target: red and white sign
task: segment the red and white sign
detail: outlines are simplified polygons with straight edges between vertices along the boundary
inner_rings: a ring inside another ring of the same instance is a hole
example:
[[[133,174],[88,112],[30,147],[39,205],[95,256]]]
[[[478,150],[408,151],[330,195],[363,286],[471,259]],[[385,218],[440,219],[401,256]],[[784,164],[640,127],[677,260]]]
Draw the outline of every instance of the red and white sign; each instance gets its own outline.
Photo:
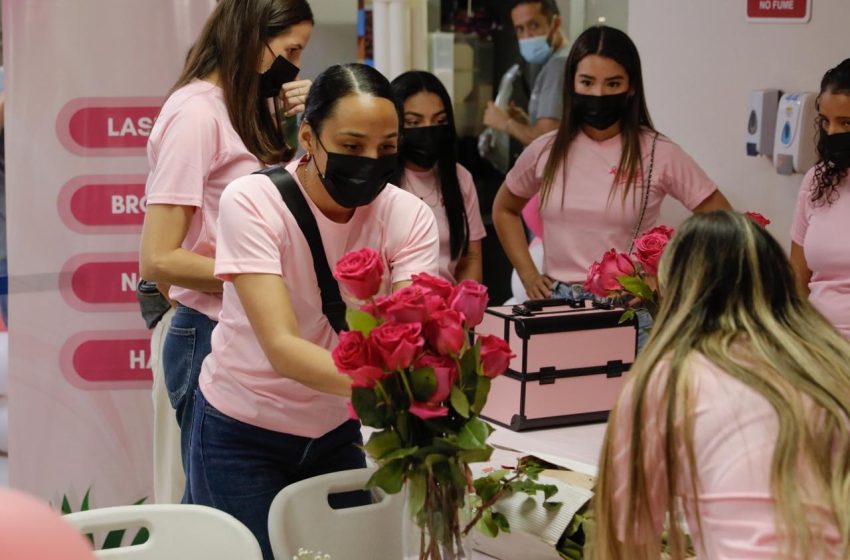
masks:
[[[811,4],[812,0],[747,0],[747,20],[755,22],[774,22],[797,23],[805,23],[809,21],[811,17]]]

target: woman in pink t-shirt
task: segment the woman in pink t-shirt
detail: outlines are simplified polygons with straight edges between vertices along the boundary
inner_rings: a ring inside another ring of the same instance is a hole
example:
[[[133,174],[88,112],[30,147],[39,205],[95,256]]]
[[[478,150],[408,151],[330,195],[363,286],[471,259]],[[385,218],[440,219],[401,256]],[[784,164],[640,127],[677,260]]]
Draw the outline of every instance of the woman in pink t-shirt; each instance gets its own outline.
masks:
[[[182,73],[156,120],[148,142],[149,174],[146,187],[147,207],[141,243],[140,264],[142,278],[153,281],[176,302],[174,314],[161,322],[151,341],[163,341],[161,349],[155,346],[152,352],[160,357],[154,365],[155,442],[157,501],[173,501],[173,496],[165,495],[172,470],[168,467],[174,410],[160,405],[163,379],[169,402],[176,412],[180,432],[180,456],[186,469],[193,398],[202,361],[209,352],[210,337],[221,310],[222,282],[213,276],[219,198],[226,184],[263,166],[289,160],[295,151],[286,142],[281,112],[291,115],[301,112],[310,81],[296,81],[301,53],[310,39],[313,26],[312,11],[305,0],[222,0],[215,8],[189,54]],[[173,480],[172,485],[182,494],[185,482]]]
[[[671,559],[684,559],[682,521],[686,522],[698,558],[709,560],[750,560],[784,558],[819,560],[846,560],[850,547],[850,346],[795,288],[791,266],[781,247],[760,225],[741,214],[722,211],[691,217],[679,230],[662,256],[658,278],[662,303],[649,342],[631,369],[630,377],[611,416],[600,462],[600,473],[593,505],[596,524],[592,546],[594,560],[658,560],[666,528]]]
[[[623,32],[607,26],[595,26],[584,31],[573,44],[566,65],[563,118],[559,129],[539,137],[523,151],[497,194],[492,211],[496,231],[530,298],[586,299],[592,296],[581,288],[591,264],[607,250],[628,251],[635,235],[656,225],[663,199],[669,194],[695,213],[730,207],[726,199],[698,165],[677,145],[655,131],[646,106],[639,53],[631,39]],[[540,272],[530,256],[520,217],[526,202],[539,192],[543,225],[544,265]],[[651,169],[651,185],[645,185]]]
[[[440,277],[456,283],[466,279],[482,281],[482,256],[481,241],[486,235],[480,211],[475,183],[469,171],[457,163],[457,140],[451,100],[444,86],[433,74],[422,71],[409,71],[399,76],[391,83],[396,101],[403,111],[403,133],[399,156],[404,167],[399,186],[422,199],[434,212],[440,234]]]
[[[827,72],[823,78],[818,102],[820,131],[818,145],[819,161],[805,176],[800,189],[791,234],[791,259],[800,286],[818,310],[825,316],[850,340],[850,243],[847,235],[850,218],[850,58]]]
[[[246,524],[258,538],[266,558],[272,558],[266,523],[270,504],[278,492],[291,482],[333,471],[365,467],[359,421],[349,419],[350,379],[336,371],[330,352],[339,341],[324,311],[309,244],[274,183],[263,173],[232,181],[221,198],[215,273],[224,283],[223,309],[212,337],[212,352],[204,362],[195,405],[189,465],[189,483],[193,502],[220,508]],[[317,78],[309,93],[298,139],[308,155],[286,166],[314,217],[327,261],[331,267],[347,252],[370,246],[383,257],[385,272],[380,292],[384,295],[409,284],[412,275],[422,272],[437,275],[439,249],[438,228],[432,210],[414,195],[386,183],[397,174],[398,115],[388,80],[373,68],[359,64],[330,67]]]

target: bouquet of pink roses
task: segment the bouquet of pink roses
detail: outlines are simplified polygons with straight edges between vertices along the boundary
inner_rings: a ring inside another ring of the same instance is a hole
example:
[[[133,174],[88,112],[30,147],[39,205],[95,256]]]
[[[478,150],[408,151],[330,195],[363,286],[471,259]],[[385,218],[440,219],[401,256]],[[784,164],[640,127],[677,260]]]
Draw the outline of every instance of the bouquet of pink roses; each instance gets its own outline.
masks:
[[[506,520],[488,509],[502,490],[490,483],[473,482],[468,463],[488,460],[493,449],[485,442],[493,429],[478,417],[486,401],[492,379],[505,372],[513,355],[506,341],[494,336],[471,337],[471,329],[482,321],[488,299],[486,287],[469,279],[455,286],[445,280],[425,274],[413,275],[412,284],[386,297],[374,297],[381,285],[384,269],[379,255],[369,248],[344,255],[333,271],[345,293],[363,302],[361,309],[347,309],[347,321],[351,330],[340,334],[338,346],[331,352],[337,368],[352,379],[351,415],[376,430],[364,447],[380,466],[368,483],[389,493],[398,493],[406,483],[411,516],[422,529],[421,558],[448,560],[461,557],[461,537],[477,523],[486,525],[491,534],[505,528]],[[483,490],[473,519],[462,532],[460,514],[472,490]],[[531,482],[522,489],[550,491]]]
[[[602,298],[638,298],[641,306],[649,311],[654,317],[657,306],[656,276],[661,257],[668,243],[674,234],[674,230],[661,224],[649,230],[635,240],[632,255],[611,249],[604,254],[601,261],[596,261],[591,265],[584,286],[584,290]],[[760,213],[749,211],[744,214],[763,228],[772,222]],[[626,310],[621,318],[621,323],[635,316],[636,310],[632,308]]]
[[[611,249],[604,254],[601,261],[595,261],[590,267],[584,287],[586,291],[603,298],[615,298],[622,299],[626,297],[638,298],[642,307],[647,309],[653,316],[657,305],[655,282],[659,263],[664,250],[674,232],[671,228],[661,225],[649,230],[635,240],[633,255]],[[626,310],[621,318],[621,323],[634,317],[636,310],[631,308]]]

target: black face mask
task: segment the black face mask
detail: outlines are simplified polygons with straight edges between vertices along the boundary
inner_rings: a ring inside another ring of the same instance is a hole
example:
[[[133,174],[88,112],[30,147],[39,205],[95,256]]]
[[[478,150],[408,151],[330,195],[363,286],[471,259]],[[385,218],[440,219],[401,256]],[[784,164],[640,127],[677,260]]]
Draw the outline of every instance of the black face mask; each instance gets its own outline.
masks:
[[[823,131],[822,143],[824,154],[823,153],[824,160],[831,163],[841,170],[845,170],[850,169],[850,132],[832,134],[828,135]]]
[[[436,164],[440,157],[447,149],[451,149],[453,142],[451,127],[445,123],[441,125],[405,128],[403,132],[403,142],[401,148],[401,152],[405,160],[425,169],[430,169]]]
[[[293,81],[298,76],[300,69],[282,56],[277,55],[270,68],[266,71],[260,74],[260,79],[258,89],[258,94],[260,98],[270,98],[278,95],[283,84]]]
[[[621,120],[626,111],[629,94],[626,92],[618,94],[598,96],[573,93],[573,109],[579,122],[599,130],[606,130]]]
[[[391,179],[396,175],[398,168],[398,158],[396,154],[381,156],[376,159],[331,152],[326,149],[317,135],[317,139],[319,144],[327,154],[327,161],[324,173],[319,172],[319,177],[328,193],[335,202],[343,207],[352,209],[369,204],[381,193]]]

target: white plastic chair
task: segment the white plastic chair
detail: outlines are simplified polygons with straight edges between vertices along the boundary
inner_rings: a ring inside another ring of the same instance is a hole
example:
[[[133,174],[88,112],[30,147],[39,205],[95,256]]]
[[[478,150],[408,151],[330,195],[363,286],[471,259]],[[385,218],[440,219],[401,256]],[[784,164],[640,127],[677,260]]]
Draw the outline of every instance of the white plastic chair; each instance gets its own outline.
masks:
[[[269,511],[269,533],[273,552],[276,560],[291,560],[301,548],[330,555],[333,560],[398,560],[404,557],[403,537],[404,494],[387,495],[380,491],[373,492],[374,499],[381,501],[368,505],[335,510],[328,504],[328,495],[334,493],[362,490],[375,469],[358,469],[332,473],[304,480],[285,487],[275,498]]]
[[[94,551],[97,559],[144,560],[178,560],[193,559],[216,560],[262,560],[261,549],[255,537],[246,526],[229,514],[207,506],[165,504],[161,505],[139,505],[104,508],[68,514],[63,517],[82,533],[98,533],[121,529],[147,528],[150,534],[149,539],[141,545]]]

